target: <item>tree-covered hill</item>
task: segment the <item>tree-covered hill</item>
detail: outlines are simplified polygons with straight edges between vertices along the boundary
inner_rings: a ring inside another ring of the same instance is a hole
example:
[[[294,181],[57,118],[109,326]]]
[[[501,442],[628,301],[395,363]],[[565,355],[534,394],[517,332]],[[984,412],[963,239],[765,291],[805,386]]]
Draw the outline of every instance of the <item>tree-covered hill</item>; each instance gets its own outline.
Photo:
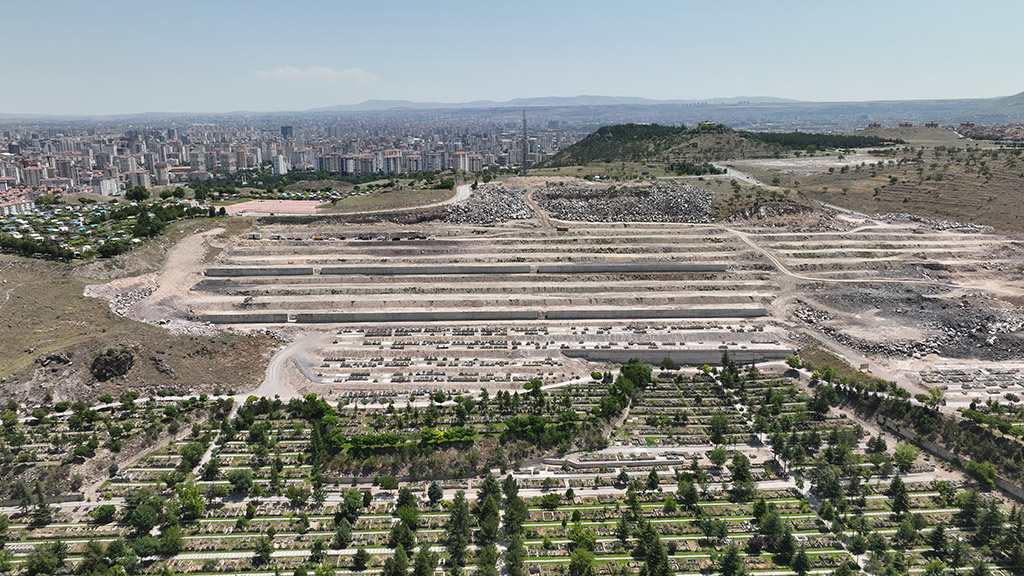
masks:
[[[852,135],[801,133],[737,132],[721,124],[702,124],[695,128],[649,124],[623,124],[602,127],[559,153],[544,164],[549,167],[575,166],[598,162],[661,162],[677,165],[701,165],[708,162],[730,159],[775,156],[790,150],[874,147],[884,145],[888,142],[879,137]]]

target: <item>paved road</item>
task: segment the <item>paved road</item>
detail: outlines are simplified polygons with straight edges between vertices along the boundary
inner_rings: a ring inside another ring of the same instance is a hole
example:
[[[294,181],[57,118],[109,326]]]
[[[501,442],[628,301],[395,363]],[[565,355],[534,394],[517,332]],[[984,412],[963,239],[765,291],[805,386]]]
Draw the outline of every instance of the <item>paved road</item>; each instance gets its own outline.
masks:
[[[733,179],[745,182],[754,186],[763,187],[766,185],[753,177],[733,168],[721,164],[712,163],[712,165],[719,169],[725,170],[727,176]]]

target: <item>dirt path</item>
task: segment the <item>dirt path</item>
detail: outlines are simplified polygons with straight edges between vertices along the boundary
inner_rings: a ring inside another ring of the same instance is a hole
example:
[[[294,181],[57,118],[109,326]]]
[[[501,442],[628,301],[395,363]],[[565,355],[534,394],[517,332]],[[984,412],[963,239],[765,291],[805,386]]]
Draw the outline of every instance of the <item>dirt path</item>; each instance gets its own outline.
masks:
[[[312,381],[311,375],[307,372],[313,358],[312,352],[328,343],[333,338],[333,334],[314,333],[300,337],[277,351],[268,364],[263,383],[253,391],[236,396],[236,405],[244,402],[247,396],[252,395],[272,398],[279,395],[284,401],[301,396],[304,387]]]
[[[154,323],[167,318],[180,317],[182,310],[178,308],[179,303],[184,300],[191,288],[202,279],[204,260],[210,238],[223,232],[225,228],[215,228],[205,232],[186,237],[173,246],[168,252],[164,265],[156,280],[157,289],[151,295],[135,304],[130,310],[128,316],[139,321]]]

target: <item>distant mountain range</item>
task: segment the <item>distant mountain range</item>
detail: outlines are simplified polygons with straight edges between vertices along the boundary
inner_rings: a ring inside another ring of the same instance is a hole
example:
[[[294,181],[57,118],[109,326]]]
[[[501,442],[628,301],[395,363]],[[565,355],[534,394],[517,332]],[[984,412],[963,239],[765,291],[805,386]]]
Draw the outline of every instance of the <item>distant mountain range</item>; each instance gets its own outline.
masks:
[[[639,97],[618,97],[594,95],[581,95],[572,97],[548,97],[520,98],[504,101],[479,100],[461,103],[419,102],[403,100],[369,100],[356,104],[334,106],[309,110],[310,112],[347,111],[420,110],[433,109],[471,109],[521,107],[565,107],[588,106],[613,106],[628,105],[633,106],[705,104],[715,105],[738,104],[795,103],[799,101],[772,97],[741,97],[688,100],[675,99],[667,100],[658,100]]]
[[[563,127],[591,130],[607,125],[630,123],[655,123],[671,125],[695,125],[705,120],[725,124],[740,130],[767,131],[847,131],[865,127],[872,121],[892,126],[901,121],[917,123],[932,121],[947,125],[969,120],[981,124],[1008,124],[1024,122],[1024,92],[1015,95],[997,98],[834,102],[810,102],[771,97],[739,97],[684,100],[657,100],[638,97],[584,96],[521,98],[504,101],[481,100],[461,103],[419,102],[400,100],[370,100],[358,104],[342,105],[303,111],[203,113],[154,113],[107,115],[62,115],[0,114],[0,122],[66,122],[99,121],[155,123],[176,122],[202,122],[247,117],[261,121],[287,123],[306,114],[319,116],[372,114],[383,121],[407,121],[416,117],[444,118],[452,121],[513,120],[526,108],[533,123],[559,121]]]

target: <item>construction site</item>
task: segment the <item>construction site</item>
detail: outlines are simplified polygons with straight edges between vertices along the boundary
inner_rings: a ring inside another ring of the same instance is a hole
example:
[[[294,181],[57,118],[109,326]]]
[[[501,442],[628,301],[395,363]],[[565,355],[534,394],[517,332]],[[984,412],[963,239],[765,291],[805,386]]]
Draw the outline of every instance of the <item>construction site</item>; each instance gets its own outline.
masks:
[[[664,196],[688,219],[704,220],[710,207],[705,190],[686,197],[687,187],[620,188],[621,206],[647,199],[661,208],[656,211],[631,210],[650,221],[608,221],[609,206],[578,202],[567,209],[565,197],[587,198],[588,182],[551,187],[539,178],[518,178],[502,184],[482,186],[457,205],[397,215],[323,218],[292,225],[282,218],[258,227],[259,233],[204,240],[218,251],[212,260],[194,252],[141,284],[118,283],[144,291],[120,312],[153,323],[184,322],[209,329],[270,330],[290,343],[274,360],[284,376],[275,393],[331,392],[367,388],[382,390],[516,388],[534,378],[563,383],[630,358],[689,366],[720,363],[723,353],[743,364],[783,361],[812,337],[858,368],[921,390],[933,385],[944,369],[995,369],[1022,356],[1020,301],[1020,244],[977,226],[771,206],[718,223],[674,222],[665,212]],[[1011,378],[950,386],[951,401],[981,398],[1021,389],[1011,366]],[[558,198],[562,219],[551,218],[544,199]],[[178,288],[150,293],[166,283]]]

